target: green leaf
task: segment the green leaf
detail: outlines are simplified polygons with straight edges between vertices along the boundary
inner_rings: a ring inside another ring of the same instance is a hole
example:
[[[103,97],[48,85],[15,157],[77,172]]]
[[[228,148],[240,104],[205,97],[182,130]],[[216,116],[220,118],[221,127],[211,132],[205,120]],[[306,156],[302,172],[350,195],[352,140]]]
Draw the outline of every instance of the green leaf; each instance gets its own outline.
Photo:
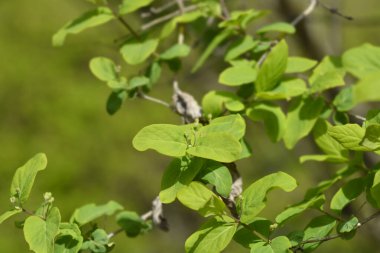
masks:
[[[380,124],[372,124],[365,129],[365,134],[360,144],[363,146],[368,148],[372,150],[376,150],[380,148]]]
[[[319,239],[322,238],[326,237],[332,230],[335,226],[336,224],[336,220],[328,216],[324,215],[323,216],[319,216],[311,220],[309,224],[305,228],[303,237],[302,241]],[[318,247],[321,243],[322,242],[314,242],[312,243],[308,243],[303,245],[304,252],[308,253],[312,251]]]
[[[312,93],[317,92],[321,92],[328,89],[335,87],[344,85],[345,83],[343,79],[345,74],[345,71],[342,66],[341,59],[336,57],[327,56],[323,58],[323,59],[319,64],[314,70],[313,73],[309,79],[309,83],[311,84],[310,91]]]
[[[49,214],[45,220],[40,217],[36,216],[32,216],[28,217],[25,221],[23,230],[25,239],[29,245],[29,249],[37,253],[49,253],[54,252],[54,240],[59,230],[59,226],[61,218],[58,208],[54,207],[50,210]]]
[[[216,192],[217,192],[222,196],[226,198],[228,198],[229,195],[231,191],[232,185],[232,178],[231,174],[226,166],[225,166],[220,163],[209,160],[210,161],[207,161],[198,175],[198,178],[211,184],[215,186]]]
[[[214,37],[212,41],[208,44],[207,48],[203,51],[202,55],[199,57],[197,61],[193,67],[191,71],[193,73],[200,69],[208,58],[219,45],[230,36],[233,34],[234,30],[230,29],[224,29]]]
[[[113,244],[111,243],[110,245],[107,232],[102,229],[97,229],[93,232],[92,232],[90,240],[84,242],[82,246],[81,250],[90,250],[91,252],[98,253],[104,253],[109,252],[109,251]]]
[[[225,28],[225,27],[234,28],[239,27],[240,29],[245,30],[247,26],[250,22],[259,18],[267,14],[269,12],[265,11],[257,10],[253,9],[249,9],[245,11],[239,11],[241,10],[236,11],[232,11],[229,18],[219,23],[218,27]]]
[[[210,220],[203,224],[199,230],[194,233],[186,240],[185,244],[185,248],[186,252],[197,253],[218,253],[225,249],[232,239],[238,225],[229,217],[224,217],[229,221],[221,221],[220,219],[214,218]]]
[[[52,40],[53,46],[63,46],[65,39],[68,34],[77,34],[89,28],[101,25],[115,18],[110,8],[104,7],[99,7],[94,10],[89,11],[85,13],[76,19],[67,23],[56,33],[54,35]]]
[[[375,72],[380,70],[380,48],[367,43],[355,48],[350,49],[343,54],[343,64],[347,71],[359,78],[363,78]]]
[[[128,237],[135,237],[142,233],[143,233],[151,228],[151,226],[145,221],[135,212],[127,211],[123,211],[116,216],[116,220],[119,226],[124,229],[125,232]]]
[[[266,204],[266,193],[275,188],[279,188],[287,192],[289,192],[295,189],[297,185],[297,183],[294,178],[287,174],[283,172],[278,172],[266,176],[256,181],[252,184],[244,191],[242,195],[242,199],[240,204],[241,216],[240,220],[244,223],[249,223],[253,221],[256,216],[263,210]]]
[[[180,158],[175,158],[170,164],[165,171],[162,178],[161,185],[161,190],[159,194],[160,199],[162,203],[170,203],[174,201],[177,196],[177,192],[182,188],[190,183],[195,177],[201,168],[203,164],[203,159],[197,158],[190,158],[185,156]]]
[[[322,207],[325,201],[325,196],[323,195],[319,195],[319,196],[306,200],[303,201],[297,204],[291,206],[286,209],[282,212],[276,216],[275,221],[276,219],[276,223],[280,224],[283,223],[289,219],[307,210],[308,209],[313,208],[322,209]]]
[[[365,135],[365,129],[356,124],[345,124],[347,125],[336,126],[330,127],[328,130],[328,134],[332,137],[344,147],[349,150],[366,151],[371,150],[361,145],[360,144]]]
[[[140,130],[134,138],[133,143],[134,148],[140,151],[144,151],[148,149],[153,149],[162,154],[170,156],[177,157],[185,156],[188,145],[185,134],[191,130],[192,126],[188,125],[181,126],[166,124],[155,124],[153,125],[147,126]]]
[[[21,204],[26,202],[30,194],[36,176],[38,172],[44,170],[47,165],[47,159],[45,153],[38,153],[25,164],[17,169],[13,177],[10,189],[10,194],[18,199]]]
[[[263,27],[259,28],[256,32],[257,34],[261,34],[271,32],[276,32],[288,34],[294,34],[296,30],[294,26],[288,23],[282,22],[275,22],[277,23],[272,23]]]
[[[349,220],[342,223],[338,225],[338,232],[341,233],[348,233],[356,229],[358,224],[359,224],[359,221],[357,217],[353,217],[349,219]]]
[[[234,236],[234,240],[238,243],[247,248],[248,248],[259,241],[263,240],[251,231],[255,231],[257,232],[265,237],[269,238],[271,233],[271,228],[270,228],[273,223],[272,221],[264,219],[265,218],[256,217],[254,221],[246,226],[240,226]]]
[[[244,136],[246,127],[245,122],[243,118],[240,114],[231,114],[233,115],[229,115],[216,118],[211,120],[210,124],[204,127],[199,130],[199,134],[202,135],[221,133],[226,133],[231,135],[237,140],[239,140]]]
[[[351,202],[357,198],[365,189],[365,180],[362,179],[364,178],[356,178],[348,182],[341,188],[336,192],[331,201],[330,206],[331,210],[338,212],[341,212],[344,207]]]
[[[306,58],[300,57],[288,57],[287,66],[285,72],[286,73],[300,73],[305,72],[313,68],[317,63],[317,61]]]
[[[374,72],[362,78],[357,84],[353,86],[352,91],[353,98],[354,104],[357,104],[365,102],[375,102],[380,100],[380,94],[378,90],[380,86],[380,70],[376,72]]]
[[[321,113],[324,103],[323,98],[318,98],[308,97],[304,99],[300,97],[293,100],[290,104],[287,116],[286,126],[286,130],[283,139],[284,137],[285,146],[289,149],[293,148],[298,141],[309,134]]]
[[[123,0],[119,7],[119,15],[123,15],[134,12],[135,11],[139,9],[152,3],[155,0],[139,0],[137,1]]]
[[[223,133],[208,133],[202,136],[196,140],[195,146],[188,148],[186,152],[191,155],[221,162],[229,163],[239,159],[242,151],[242,148],[239,141],[231,134],[221,132]]]
[[[280,106],[274,104],[261,102],[262,103],[256,103],[252,105],[247,109],[246,113],[248,117],[254,121],[263,121],[265,125],[265,129],[271,140],[271,141],[276,142],[280,140],[284,134],[286,125],[286,118]]]
[[[121,107],[123,103],[127,97],[128,93],[124,90],[117,90],[119,91],[115,91],[111,92],[110,96],[108,97],[106,105],[106,110],[108,114],[112,115],[116,113]]]
[[[256,98],[266,100],[273,100],[284,99],[288,100],[292,98],[293,97],[299,96],[303,94],[308,90],[305,81],[301,79],[297,78],[292,78],[294,79],[283,80],[278,86],[273,89],[269,91],[265,91],[259,92],[256,93]]]
[[[6,220],[15,215],[22,212],[22,210],[20,209],[15,209],[13,210],[7,211],[1,215],[0,216],[0,224],[1,224]]]
[[[122,55],[124,59],[128,64],[133,65],[139,64],[145,61],[156,49],[159,43],[159,39],[146,39],[148,40],[140,41],[133,41],[125,44],[121,47],[120,52]]]
[[[252,49],[256,46],[258,45],[259,41],[255,40],[253,40],[252,36],[246,35],[246,36],[233,43],[228,49],[226,54],[224,58],[225,61],[230,61],[234,59]]]
[[[203,97],[202,101],[202,105],[203,113],[206,115],[210,114],[215,117],[219,116],[220,115],[225,111],[225,106],[226,108],[229,103],[234,103],[234,109],[239,110],[239,111],[244,109],[245,107],[243,103],[241,102],[239,97],[233,93],[225,91],[210,91]]]
[[[171,47],[160,55],[160,59],[167,60],[184,57],[188,56],[191,50],[190,47],[184,44],[175,44],[175,45]]]
[[[370,189],[370,194],[373,199],[376,203],[379,208],[380,206],[380,170],[377,170],[374,176],[373,183]]]
[[[178,24],[183,24],[192,22],[198,19],[203,16],[204,12],[203,14],[201,10],[196,10],[194,11],[185,13],[172,19],[164,25],[164,26],[161,31],[160,38],[160,39],[164,39],[165,38],[173,33],[175,29]]]
[[[136,76],[132,78],[131,78],[129,82],[128,83],[127,89],[130,90],[131,90],[135,89],[139,87],[148,86],[150,83],[150,79],[145,76]]]
[[[271,90],[277,86],[286,70],[288,54],[288,47],[285,41],[286,40],[282,40],[274,47],[272,49],[265,60],[258,72],[256,83],[256,89],[258,92]]]
[[[348,151],[337,141],[329,134],[328,135],[328,130],[332,127],[328,121],[327,120],[319,119],[315,125],[313,129],[313,136],[316,143],[321,150],[326,154],[344,158],[347,159],[348,157]]]
[[[334,163],[346,163],[350,160],[348,158],[340,156],[332,155],[304,155],[299,158],[300,163],[303,163],[307,161],[327,162]]]
[[[81,234],[81,232],[77,224],[69,223],[61,223],[59,226],[59,231],[56,237],[54,247],[54,253],[78,253],[81,248],[83,242],[83,238]]]
[[[184,205],[189,208],[193,210],[199,211],[201,215],[206,217],[212,215],[220,215],[224,213],[225,208],[225,204],[221,199],[205,186],[202,183],[193,181],[187,186],[183,187],[178,191],[177,196],[178,200]]]
[[[162,70],[160,63],[158,61],[154,61],[149,67],[146,74],[149,78],[150,79],[149,86],[148,88],[151,89],[154,83],[155,84],[159,80],[161,76]]]
[[[366,119],[363,126],[368,127],[372,125],[380,124],[380,110],[376,109],[372,109],[367,112]]]
[[[218,82],[225,85],[232,86],[240,86],[240,85],[254,82],[256,79],[257,73],[256,69],[249,66],[243,65],[239,65],[241,66],[236,66],[230,67],[226,69],[220,74]]]
[[[286,236],[280,236],[271,240],[270,243],[263,242],[259,242],[252,245],[250,253],[290,253],[291,244],[289,240]]]
[[[114,214],[114,213],[118,211],[123,210],[122,206],[116,202],[111,200],[107,203],[103,205],[88,204],[76,209],[70,219],[71,223],[75,222],[80,226],[81,226],[105,215],[110,216]]]
[[[352,86],[342,89],[334,99],[333,101],[333,105],[337,108],[337,110],[342,112],[347,111],[348,111],[355,106],[355,104],[353,92],[353,87]]]
[[[107,58],[103,57],[98,57],[91,59],[89,66],[91,71],[99,80],[107,82],[107,85],[112,89],[119,89],[125,87],[127,83],[125,78],[124,77],[120,78],[115,63],[111,60]]]

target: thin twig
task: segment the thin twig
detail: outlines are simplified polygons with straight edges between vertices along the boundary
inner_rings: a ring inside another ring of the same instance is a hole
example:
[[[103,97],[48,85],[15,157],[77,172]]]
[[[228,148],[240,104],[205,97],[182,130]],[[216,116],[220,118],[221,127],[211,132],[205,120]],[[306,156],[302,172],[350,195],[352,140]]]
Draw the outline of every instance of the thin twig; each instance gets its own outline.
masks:
[[[184,42],[184,25],[179,25],[178,30],[179,31],[178,36],[178,44],[183,44]],[[177,4],[182,15],[185,13],[185,6],[183,0],[176,0]]]
[[[377,212],[368,217],[357,224],[361,224],[359,225],[357,226],[359,227],[378,217],[379,215],[380,217],[380,211],[377,211]]]
[[[141,39],[137,32],[135,31],[134,30],[116,11],[111,7],[113,6],[108,5],[111,10],[116,18],[137,40],[141,40]]]
[[[296,25],[302,20],[313,12],[318,3],[318,0],[310,0],[310,3],[306,9],[290,23],[294,26]]]
[[[148,100],[152,102],[154,102],[165,106],[166,107],[170,108],[170,104],[164,101],[147,95],[140,91],[139,93],[138,91],[138,97]]]
[[[354,19],[352,16],[348,16],[341,13],[338,9],[339,8],[336,8],[330,7],[323,3],[324,2],[319,1],[319,4],[324,8],[330,12],[330,13],[351,21]]]
[[[225,18],[225,19],[229,19],[230,18],[230,14],[229,11],[225,2],[225,0],[220,0],[220,4],[222,9],[223,14]]]
[[[154,14],[159,14],[169,9],[178,3],[175,2],[177,1],[171,1],[159,7],[153,7],[149,8],[149,12],[145,12],[141,14],[142,18],[147,18],[153,15]]]
[[[178,10],[164,16],[158,17],[160,18],[155,19],[148,23],[142,26],[142,28],[141,28],[143,31],[148,29],[154,26],[164,22],[173,18],[177,16],[181,15],[181,12]],[[190,5],[192,6],[185,7],[184,10],[185,13],[188,12],[192,11],[198,8],[196,5]]]

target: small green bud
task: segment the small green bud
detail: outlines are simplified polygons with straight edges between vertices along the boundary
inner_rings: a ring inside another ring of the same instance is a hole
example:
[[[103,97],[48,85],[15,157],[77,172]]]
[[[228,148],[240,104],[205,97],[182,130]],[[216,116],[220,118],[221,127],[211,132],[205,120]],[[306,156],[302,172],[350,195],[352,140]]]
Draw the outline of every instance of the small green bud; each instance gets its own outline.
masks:
[[[52,193],[50,192],[45,192],[43,196],[43,197],[45,201],[49,201],[52,197]]]
[[[10,196],[10,201],[12,204],[16,203],[17,199],[16,197],[12,196],[11,198]]]
[[[275,223],[270,225],[270,230],[273,231],[276,229],[277,229],[278,225],[279,224]]]

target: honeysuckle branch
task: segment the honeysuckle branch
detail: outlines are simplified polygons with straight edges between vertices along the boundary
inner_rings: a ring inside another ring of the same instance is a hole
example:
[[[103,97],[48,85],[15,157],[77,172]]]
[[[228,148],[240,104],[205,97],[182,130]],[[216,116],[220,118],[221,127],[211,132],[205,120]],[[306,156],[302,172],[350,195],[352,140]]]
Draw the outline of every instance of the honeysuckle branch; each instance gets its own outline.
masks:
[[[176,1],[172,1],[167,3],[159,7],[150,7],[149,10],[150,11],[144,12],[141,14],[142,18],[147,18],[155,14],[159,14],[169,9],[177,4]]]
[[[144,31],[149,29],[155,26],[173,18],[182,14],[180,10],[177,10],[173,12],[155,19],[148,23],[145,24],[140,28]],[[184,13],[192,11],[198,8],[196,5],[192,5],[184,8]]]
[[[332,235],[321,238],[311,239],[306,240],[301,242],[297,245],[291,248],[290,248],[293,252],[302,251],[302,249],[305,244],[316,243],[321,243],[338,238],[339,238],[343,235],[339,234],[334,234],[336,235]],[[370,221],[380,216],[380,211],[377,211],[377,212],[357,223],[356,228],[357,229],[358,229]]]
[[[331,7],[328,6],[321,1],[318,1],[318,2],[321,6],[327,10],[332,14],[336,15],[350,21],[354,19],[352,16],[348,16],[341,13],[337,8]]]
[[[120,23],[134,36],[137,40],[141,40],[141,39],[138,33],[123,19],[114,9],[109,3],[108,6],[111,10],[113,14]]]
[[[306,17],[312,13],[316,7],[318,3],[318,0],[310,0],[310,3],[304,11],[291,22],[292,25],[295,26],[300,22]]]
[[[221,0],[219,1],[221,6],[221,7],[223,14],[223,16],[226,18],[224,19],[228,19],[230,18],[230,14],[226,4],[225,1],[226,0]]]
[[[166,107],[170,108],[170,104],[162,100],[149,96],[145,94],[141,91],[138,91],[137,95],[138,97],[155,103],[160,104]]]

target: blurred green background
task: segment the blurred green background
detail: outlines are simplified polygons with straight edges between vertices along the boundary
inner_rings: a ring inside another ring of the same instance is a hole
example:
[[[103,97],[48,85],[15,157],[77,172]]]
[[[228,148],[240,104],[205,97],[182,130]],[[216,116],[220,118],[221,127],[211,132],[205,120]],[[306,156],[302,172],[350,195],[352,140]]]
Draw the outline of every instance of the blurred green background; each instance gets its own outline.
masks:
[[[125,32],[120,24],[113,22],[99,28],[89,30],[78,36],[69,36],[66,45],[61,48],[52,48],[51,37],[64,23],[92,7],[88,2],[77,0],[4,1],[0,2],[0,124],[0,213],[9,209],[9,186],[14,170],[38,152],[46,152],[48,159],[48,169],[39,174],[27,207],[33,209],[41,201],[44,192],[49,191],[53,193],[64,220],[68,220],[75,207],[89,203],[102,204],[112,199],[124,205],[126,209],[143,213],[148,210],[160,187],[160,177],[170,159],[152,152],[139,153],[131,147],[131,139],[143,126],[154,123],[180,123],[180,119],[168,109],[147,101],[129,100],[115,116],[108,116],[105,110],[105,102],[109,93],[108,88],[92,76],[88,69],[88,61],[95,56],[108,56],[120,59],[113,39],[123,36]],[[355,21],[348,21],[332,15],[320,7],[304,23],[310,43],[299,35],[290,38],[292,55],[305,55],[318,58],[326,54],[339,54],[346,49],[367,42],[380,46],[380,2],[376,0],[357,1],[353,0],[329,1],[325,0],[326,4],[339,7],[342,12],[354,17]],[[282,144],[273,144],[268,141],[261,125],[248,123],[250,144],[254,147],[252,158],[241,161],[238,165],[247,185],[254,180],[273,171],[282,170],[292,174],[301,184],[295,192],[286,194],[276,191],[269,195],[269,207],[264,211],[266,216],[273,217],[288,204],[301,200],[305,189],[321,179],[326,178],[334,172],[336,168],[310,163],[302,165],[298,163],[298,155],[315,152],[315,147],[307,140],[300,143],[294,151],[287,151]],[[156,230],[147,235],[132,239],[120,235],[115,238],[116,244],[115,253],[128,252],[148,253],[161,252],[182,252],[185,239],[198,227],[202,220],[198,215],[175,203],[164,208],[171,230],[167,233]],[[189,74],[192,63],[186,63],[179,77],[182,89],[192,92],[199,102],[203,94],[210,89],[217,88],[217,74],[221,69],[218,60],[207,61],[205,68],[194,75]],[[309,1],[292,0],[263,0],[249,1],[227,0],[228,5],[240,8],[251,6],[274,10],[265,21],[279,21],[288,20],[303,9]],[[338,249],[344,252],[379,252],[379,232],[366,227],[351,241],[337,239],[322,245],[317,252],[332,252]],[[0,226],[0,252],[29,252],[21,230],[14,228],[13,219]],[[171,73],[166,72],[152,95],[167,101],[171,100]],[[117,228],[110,217],[101,221],[107,231]],[[225,252],[247,252],[241,247],[233,242]],[[294,221],[295,226],[303,227],[307,222],[308,216]],[[136,24],[136,17],[126,19]],[[284,8],[292,6],[293,14]],[[193,60],[198,55],[194,51]]]

